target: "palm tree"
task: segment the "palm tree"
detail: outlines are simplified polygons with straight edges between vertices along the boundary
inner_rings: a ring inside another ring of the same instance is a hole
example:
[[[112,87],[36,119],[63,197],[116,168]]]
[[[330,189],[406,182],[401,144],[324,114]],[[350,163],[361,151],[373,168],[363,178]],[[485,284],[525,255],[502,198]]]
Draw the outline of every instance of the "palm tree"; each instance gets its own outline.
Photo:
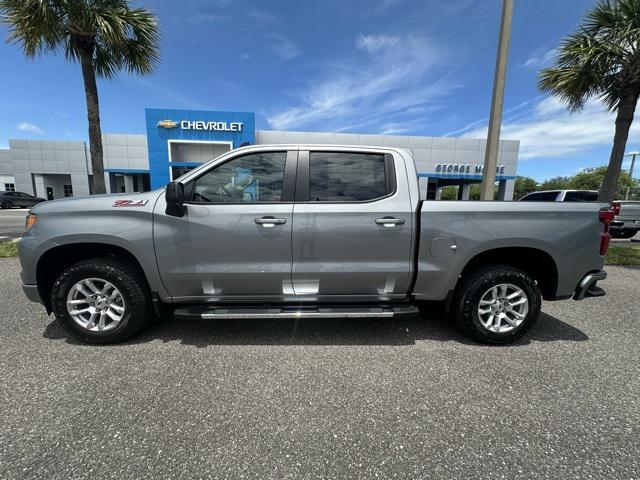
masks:
[[[540,72],[539,87],[558,97],[572,111],[580,111],[589,98],[598,99],[609,111],[616,112],[615,133],[608,167],[600,189],[599,200],[611,202],[614,198],[622,165],[626,143],[640,93],[640,0],[600,0],[587,14],[577,31],[564,39],[558,50],[554,66]]]
[[[28,58],[33,58],[40,54],[64,51],[67,60],[79,63],[82,71],[87,108],[90,150],[93,175],[93,193],[105,193],[102,143],[96,75],[111,79],[120,69],[143,75],[151,73],[159,60],[158,44],[159,32],[155,16],[144,8],[130,8],[128,0],[0,0],[0,12],[3,22],[9,25],[10,33],[7,41],[19,44]]]

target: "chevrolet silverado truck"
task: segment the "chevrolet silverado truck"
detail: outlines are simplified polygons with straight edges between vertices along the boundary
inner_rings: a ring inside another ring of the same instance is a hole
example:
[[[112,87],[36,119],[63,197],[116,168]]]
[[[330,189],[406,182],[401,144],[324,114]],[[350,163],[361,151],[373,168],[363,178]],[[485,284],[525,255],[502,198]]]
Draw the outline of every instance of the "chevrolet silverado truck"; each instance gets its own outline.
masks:
[[[463,332],[481,343],[507,343],[523,335],[538,318],[542,300],[580,299],[605,295],[597,282],[607,277],[602,269],[613,213],[605,203],[421,201],[415,165],[410,150],[380,147],[309,145],[271,145],[238,148],[196,168],[168,184],[164,189],[136,194],[92,196],[51,201],[34,206],[28,215],[26,235],[18,242],[23,289],[28,299],[44,304],[70,334],[88,343],[110,343],[124,340],[141,330],[150,319],[160,315],[198,319],[391,317],[418,314],[419,308],[441,302]]]

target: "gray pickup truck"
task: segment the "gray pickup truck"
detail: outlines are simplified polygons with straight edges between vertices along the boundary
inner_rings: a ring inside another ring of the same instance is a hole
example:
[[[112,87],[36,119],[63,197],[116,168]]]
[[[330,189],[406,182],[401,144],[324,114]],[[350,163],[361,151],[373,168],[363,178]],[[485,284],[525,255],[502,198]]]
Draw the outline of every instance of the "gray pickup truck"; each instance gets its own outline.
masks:
[[[595,283],[607,277],[602,268],[613,214],[608,205],[594,203],[421,201],[415,165],[410,151],[396,148],[310,145],[272,145],[239,148],[198,167],[167,185],[165,189],[136,194],[95,196],[46,202],[33,208],[27,218],[27,232],[19,243],[23,288],[28,298],[44,305],[73,336],[90,343],[120,342],[138,332],[153,316],[170,314],[177,318],[299,318],[390,317],[417,314],[420,306],[440,301],[465,334],[485,343],[507,343],[519,337],[536,321],[544,300],[581,299],[605,294]]]

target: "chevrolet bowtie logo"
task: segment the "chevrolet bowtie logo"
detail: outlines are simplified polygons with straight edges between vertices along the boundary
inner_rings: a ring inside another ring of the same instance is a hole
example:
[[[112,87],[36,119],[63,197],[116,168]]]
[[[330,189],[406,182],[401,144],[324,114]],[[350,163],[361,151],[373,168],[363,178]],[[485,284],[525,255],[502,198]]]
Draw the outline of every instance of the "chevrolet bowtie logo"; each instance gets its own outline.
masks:
[[[178,123],[174,121],[170,120],[162,120],[157,123],[157,127],[160,127],[168,129],[174,128],[176,127]]]

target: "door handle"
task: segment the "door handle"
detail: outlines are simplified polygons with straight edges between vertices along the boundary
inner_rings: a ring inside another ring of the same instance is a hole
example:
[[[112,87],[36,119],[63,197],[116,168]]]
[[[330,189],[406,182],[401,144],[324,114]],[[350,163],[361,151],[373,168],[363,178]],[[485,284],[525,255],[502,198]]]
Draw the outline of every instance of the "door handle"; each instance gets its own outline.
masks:
[[[402,225],[406,223],[406,221],[404,218],[384,217],[383,218],[379,218],[375,220],[375,224],[382,225],[386,228],[391,228],[396,226],[397,225]]]
[[[266,228],[271,228],[277,225],[281,225],[286,223],[286,219],[282,218],[277,218],[269,216],[264,216],[266,217],[258,218],[254,219],[255,224],[262,226]]]

